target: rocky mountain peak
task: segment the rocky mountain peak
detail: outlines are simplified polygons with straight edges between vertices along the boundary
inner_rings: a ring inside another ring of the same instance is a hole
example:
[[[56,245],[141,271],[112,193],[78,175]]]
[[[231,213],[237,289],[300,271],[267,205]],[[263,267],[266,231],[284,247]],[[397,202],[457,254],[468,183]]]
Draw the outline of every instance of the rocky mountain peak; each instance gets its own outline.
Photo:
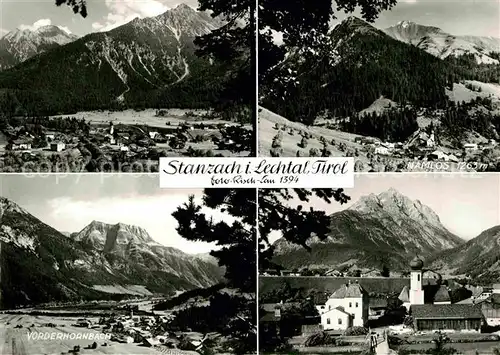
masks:
[[[353,33],[364,34],[379,34],[379,31],[373,26],[369,23],[355,16],[349,16],[333,29],[333,33],[341,33],[345,36],[352,37]]]
[[[46,25],[35,30],[25,29],[16,29],[8,33],[4,36],[0,38],[0,71],[16,65],[35,55],[46,51],[52,48],[70,43],[78,38],[76,35],[67,33],[66,31],[55,25]]]
[[[190,6],[184,3],[181,3],[171,10],[172,11],[176,13],[196,14],[197,11]]]
[[[19,205],[5,197],[0,197],[0,217],[2,216],[4,212],[8,211],[9,212],[15,212],[24,214],[28,214],[28,212],[19,206]]]
[[[406,28],[412,25],[415,25],[415,23],[411,21],[406,20],[402,20],[397,23],[397,26],[404,28]]]
[[[391,188],[377,195],[373,194],[361,197],[355,204],[350,207],[350,210],[354,210],[362,213],[371,214],[387,213],[395,217],[409,217],[416,220],[426,221],[432,224],[441,226],[440,220],[437,214],[431,209],[423,204],[418,200],[414,201],[402,194],[397,189]]]
[[[75,240],[89,243],[98,249],[105,249],[110,250],[114,248],[118,245],[141,244],[156,243],[144,228],[136,226],[124,224],[125,223],[109,224],[94,220],[81,231],[73,236]]]

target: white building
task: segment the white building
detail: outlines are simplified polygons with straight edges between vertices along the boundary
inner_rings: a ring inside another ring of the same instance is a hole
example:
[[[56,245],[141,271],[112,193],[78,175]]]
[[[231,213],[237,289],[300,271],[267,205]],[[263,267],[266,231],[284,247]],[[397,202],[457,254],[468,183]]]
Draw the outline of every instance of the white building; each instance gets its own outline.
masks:
[[[149,132],[149,135],[151,139],[155,139],[156,137],[159,133],[155,131],[151,132]]]
[[[434,157],[439,160],[442,160],[446,162],[450,160],[449,156],[443,152],[438,150],[437,150],[430,154],[430,155]]]
[[[489,298],[493,293],[493,288],[485,287],[482,291],[477,298],[477,299],[482,300]]]
[[[325,312],[325,313],[321,314],[321,323],[324,330],[344,330],[350,327],[352,327],[353,323],[352,315],[346,312],[341,306],[335,308]]]
[[[500,284],[496,283],[498,284],[493,284],[492,287],[492,294],[500,294]]]
[[[65,148],[65,143],[61,142],[53,142],[55,143],[51,143],[50,147],[52,151],[59,152],[63,151]]]
[[[427,147],[431,148],[435,146],[435,137],[434,133],[431,133],[430,137],[429,138],[428,140],[427,138],[426,145]]]
[[[466,143],[468,144],[464,144],[464,149],[467,150],[471,150],[469,151],[476,150],[478,149],[478,145],[474,143]]]
[[[54,140],[56,135],[55,132],[52,132],[50,131],[45,133],[45,138],[48,140]]]
[[[389,149],[386,147],[380,146],[375,148],[375,154],[384,155],[389,155],[390,153]]]
[[[328,319],[334,317],[322,316],[330,314],[330,311],[337,309],[337,312],[331,314],[340,315],[339,311],[349,314],[351,318],[350,326],[363,326],[368,322],[369,304],[369,298],[367,292],[357,283],[349,283],[344,285],[333,293],[326,302],[324,312],[322,315],[321,320],[324,330],[327,327],[332,325],[327,323]],[[338,318],[335,326],[339,327]],[[345,325],[345,321],[344,323],[341,325]]]

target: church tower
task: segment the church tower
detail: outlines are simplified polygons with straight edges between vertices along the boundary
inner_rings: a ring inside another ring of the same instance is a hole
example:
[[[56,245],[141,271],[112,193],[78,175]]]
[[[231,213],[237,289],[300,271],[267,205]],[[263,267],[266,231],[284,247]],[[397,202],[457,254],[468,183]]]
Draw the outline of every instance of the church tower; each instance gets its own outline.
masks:
[[[423,262],[420,258],[416,257],[410,263],[411,270],[410,287],[409,297],[410,305],[419,305],[424,304],[424,292],[422,287],[423,269]]]

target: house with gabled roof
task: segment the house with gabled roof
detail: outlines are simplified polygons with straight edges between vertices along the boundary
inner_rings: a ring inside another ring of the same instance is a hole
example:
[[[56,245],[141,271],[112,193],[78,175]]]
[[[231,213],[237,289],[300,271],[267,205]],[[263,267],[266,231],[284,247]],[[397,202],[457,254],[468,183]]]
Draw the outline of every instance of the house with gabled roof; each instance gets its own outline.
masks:
[[[324,315],[336,308],[335,314],[340,316],[342,312],[349,314],[351,319],[350,326],[363,326],[368,322],[369,304],[369,298],[368,294],[358,282],[353,283],[349,282],[338,289],[331,295],[329,297],[325,304]],[[328,316],[324,317],[322,315],[322,324],[324,328],[330,326],[327,322]]]
[[[473,303],[479,305],[480,307],[486,322],[490,326],[500,326],[500,294],[494,293],[486,299],[476,300],[473,299]]]
[[[352,314],[348,313],[343,307],[339,306],[332,309],[326,311],[325,313],[321,314],[321,323],[323,330],[344,330],[348,328],[353,326],[353,319]]]
[[[451,304],[451,299],[449,291],[447,286],[443,285],[440,285],[437,291],[434,296],[433,304]]]

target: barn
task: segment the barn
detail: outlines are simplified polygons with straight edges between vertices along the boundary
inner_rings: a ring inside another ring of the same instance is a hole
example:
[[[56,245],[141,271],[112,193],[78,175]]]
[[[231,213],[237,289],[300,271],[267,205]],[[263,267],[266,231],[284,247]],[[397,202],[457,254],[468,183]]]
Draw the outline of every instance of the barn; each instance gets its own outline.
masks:
[[[413,319],[414,325],[414,329],[418,331],[455,330],[460,331],[480,331],[483,320],[483,315],[480,307],[472,304],[424,304],[422,305],[411,305],[410,309],[410,313]]]

